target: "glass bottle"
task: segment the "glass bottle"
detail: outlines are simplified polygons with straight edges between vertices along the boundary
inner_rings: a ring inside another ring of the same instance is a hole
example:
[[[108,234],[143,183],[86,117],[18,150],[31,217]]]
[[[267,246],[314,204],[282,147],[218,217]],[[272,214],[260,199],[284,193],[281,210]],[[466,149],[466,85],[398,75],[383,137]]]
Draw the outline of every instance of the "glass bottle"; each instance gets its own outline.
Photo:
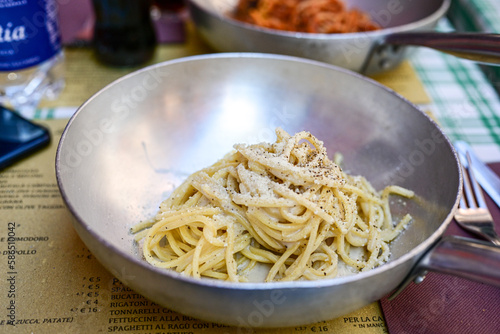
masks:
[[[55,99],[63,89],[65,83],[64,76],[64,55],[62,47],[58,16],[57,4],[55,0],[29,0],[25,1],[3,0],[0,4],[0,103],[11,107],[17,110],[34,110],[42,98]]]
[[[94,46],[97,58],[102,62],[108,65],[117,66],[132,66],[139,65],[146,62],[152,58],[156,45],[156,37],[151,17],[151,8],[152,2],[149,0],[93,0],[95,15],[94,42]]]

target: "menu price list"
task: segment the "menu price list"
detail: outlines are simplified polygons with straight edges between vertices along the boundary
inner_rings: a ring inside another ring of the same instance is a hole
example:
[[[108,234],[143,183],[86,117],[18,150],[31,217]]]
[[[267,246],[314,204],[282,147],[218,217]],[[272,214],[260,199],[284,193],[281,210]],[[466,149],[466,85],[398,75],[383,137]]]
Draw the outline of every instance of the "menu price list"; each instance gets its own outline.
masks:
[[[310,325],[279,329],[258,329],[250,327],[233,327],[201,321],[175,312],[156,304],[130,289],[104,269],[82,242],[73,228],[70,214],[66,208],[57,187],[54,164],[56,147],[67,120],[50,120],[43,123],[52,131],[53,141],[49,147],[22,161],[0,172],[0,301],[0,333],[49,333],[60,332],[83,333],[164,333],[168,334],[209,333],[356,333],[386,333],[387,329],[378,303],[374,303],[350,315],[329,321]]]

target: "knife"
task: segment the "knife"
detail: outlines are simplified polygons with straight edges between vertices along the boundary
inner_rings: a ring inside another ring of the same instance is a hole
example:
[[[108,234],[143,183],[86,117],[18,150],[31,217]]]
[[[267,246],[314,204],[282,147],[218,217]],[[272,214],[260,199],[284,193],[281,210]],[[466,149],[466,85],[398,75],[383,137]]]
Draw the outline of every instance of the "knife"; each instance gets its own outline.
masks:
[[[467,160],[466,156],[467,152],[469,153],[472,165],[472,169],[475,177],[481,186],[497,205],[500,207],[500,177],[496,174],[484,163],[479,159],[472,149],[469,144],[463,141],[457,141],[453,144],[459,156],[461,162],[464,167],[467,167]]]

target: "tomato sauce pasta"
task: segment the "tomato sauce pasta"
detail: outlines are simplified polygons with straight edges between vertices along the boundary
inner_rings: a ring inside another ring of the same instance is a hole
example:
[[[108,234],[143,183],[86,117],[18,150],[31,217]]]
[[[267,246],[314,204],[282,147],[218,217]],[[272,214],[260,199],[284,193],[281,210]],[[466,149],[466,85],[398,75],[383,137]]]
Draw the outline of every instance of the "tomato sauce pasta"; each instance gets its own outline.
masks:
[[[236,10],[233,15],[235,19],[263,27],[272,29],[301,32],[314,33],[339,33],[362,32],[380,29],[380,26],[371,20],[368,14],[358,9],[348,9],[344,3],[340,0],[239,0]]]

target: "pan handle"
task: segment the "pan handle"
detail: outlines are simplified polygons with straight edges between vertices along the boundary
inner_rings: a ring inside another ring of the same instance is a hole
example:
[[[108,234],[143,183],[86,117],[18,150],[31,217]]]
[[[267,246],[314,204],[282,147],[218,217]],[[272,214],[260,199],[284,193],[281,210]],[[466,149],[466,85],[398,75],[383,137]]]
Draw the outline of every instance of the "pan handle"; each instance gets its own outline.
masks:
[[[398,33],[387,35],[382,44],[400,45],[423,46],[454,55],[458,57],[471,60],[482,63],[493,65],[500,65],[500,34],[478,33],[458,33],[454,32],[450,33],[434,32],[407,32],[403,33]]]
[[[495,286],[500,287],[500,247],[494,245],[489,242],[456,236],[445,236],[438,241],[430,250],[425,253],[414,267],[409,275],[391,295],[390,300],[394,298],[409,284],[413,281],[419,283],[424,279],[425,275],[428,271],[433,271],[452,275]]]

